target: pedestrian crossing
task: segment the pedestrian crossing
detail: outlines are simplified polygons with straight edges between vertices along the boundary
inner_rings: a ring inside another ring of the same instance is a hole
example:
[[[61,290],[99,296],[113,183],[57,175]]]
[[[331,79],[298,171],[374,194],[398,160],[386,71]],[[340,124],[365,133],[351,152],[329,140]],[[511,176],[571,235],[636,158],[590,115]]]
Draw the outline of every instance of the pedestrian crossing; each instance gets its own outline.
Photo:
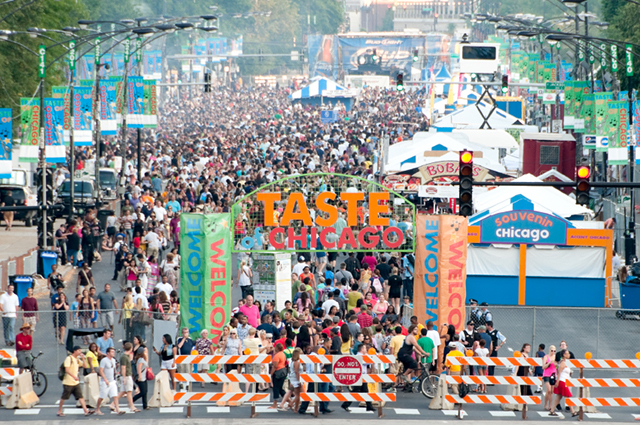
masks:
[[[430,417],[437,416],[437,411],[427,409],[407,408],[395,408],[387,407],[383,409],[386,415],[393,414],[407,418],[416,417]],[[198,415],[204,407],[207,415],[224,415],[233,413],[230,406],[219,406],[215,403],[198,403],[192,405],[192,415]],[[14,409],[14,416],[36,416],[44,414],[58,408],[58,405],[39,405],[29,409]],[[186,415],[186,404],[151,409],[153,414],[170,415]],[[529,415],[537,415],[541,419],[550,421],[565,419],[566,415],[561,411],[556,412],[559,416],[550,416],[548,411],[530,411]],[[256,413],[272,415],[278,413],[288,413],[273,409],[268,409],[272,402],[257,402],[255,407]],[[491,410],[487,413],[493,418],[511,418],[519,416],[519,412],[496,410]],[[377,411],[367,411],[366,408],[353,405],[350,409],[349,415],[377,415]],[[613,420],[612,416],[607,413],[599,412],[597,413],[584,413],[585,418],[593,420]],[[65,415],[77,416],[84,415],[83,408],[65,407],[63,411]],[[479,417],[486,416],[487,411],[469,413],[462,409],[462,416]],[[457,417],[459,413],[457,409],[441,411],[442,415],[449,417]],[[330,406],[341,414],[347,413],[336,404]],[[128,414],[135,414],[127,407],[122,406],[120,410]],[[640,420],[640,414],[631,414],[632,419]],[[307,414],[313,414],[315,410],[311,407],[307,410]],[[239,408],[248,408],[251,404],[247,404]],[[142,409],[142,405],[136,405],[137,409]],[[110,415],[115,415],[115,411],[111,411]],[[104,407],[102,413],[107,413]]]

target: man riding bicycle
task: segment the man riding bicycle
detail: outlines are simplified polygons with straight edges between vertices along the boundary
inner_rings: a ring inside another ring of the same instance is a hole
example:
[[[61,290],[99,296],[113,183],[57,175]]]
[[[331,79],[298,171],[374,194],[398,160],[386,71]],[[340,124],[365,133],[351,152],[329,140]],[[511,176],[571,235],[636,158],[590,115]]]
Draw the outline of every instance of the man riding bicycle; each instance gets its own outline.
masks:
[[[418,364],[412,355],[414,349],[419,354],[426,357],[429,355],[421,348],[416,339],[418,332],[418,325],[411,325],[408,330],[408,334],[404,341],[404,342],[397,355],[397,359],[404,365],[404,372],[402,376],[405,381],[410,382],[415,378],[415,372],[418,368]],[[409,379],[410,374],[413,379]]]

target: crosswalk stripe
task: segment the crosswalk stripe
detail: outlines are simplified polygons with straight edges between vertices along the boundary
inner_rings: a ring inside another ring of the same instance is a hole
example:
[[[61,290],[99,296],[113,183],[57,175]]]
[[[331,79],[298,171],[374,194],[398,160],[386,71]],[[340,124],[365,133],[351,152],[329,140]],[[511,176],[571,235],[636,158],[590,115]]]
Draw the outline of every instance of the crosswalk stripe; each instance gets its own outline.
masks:
[[[540,411],[536,412],[543,418],[558,419],[563,419],[564,417],[564,415],[560,412],[555,412],[559,415],[557,416],[550,416],[548,411],[543,411],[545,412]]]
[[[230,407],[226,406],[208,406],[207,409],[207,413],[230,413]]]
[[[444,414],[447,416],[458,416],[458,410],[442,410],[443,414]],[[462,417],[466,416],[468,415],[466,411],[464,410],[462,410]]]
[[[183,413],[184,408],[182,407],[160,407],[159,409],[159,413]]]
[[[39,414],[41,409],[37,408],[34,408],[30,409],[19,409],[15,410],[15,415],[37,415]]]
[[[421,412],[417,409],[410,409],[394,408],[395,413],[399,415],[419,415],[420,413]]]
[[[606,413],[585,413],[586,416],[590,419],[612,419],[610,415]]]
[[[515,412],[507,411],[490,411],[490,414],[494,417],[514,417],[516,416]]]

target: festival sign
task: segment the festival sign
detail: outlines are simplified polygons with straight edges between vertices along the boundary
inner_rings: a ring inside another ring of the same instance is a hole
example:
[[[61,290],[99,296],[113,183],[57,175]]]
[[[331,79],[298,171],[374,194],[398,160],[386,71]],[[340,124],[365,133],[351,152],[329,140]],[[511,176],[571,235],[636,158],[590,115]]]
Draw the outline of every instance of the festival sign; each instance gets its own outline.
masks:
[[[0,178],[11,178],[12,172],[12,130],[13,132],[12,123],[12,108],[0,108],[0,145],[2,148],[0,152]]]
[[[567,221],[559,217],[529,210],[514,210],[489,216],[480,222],[480,243],[519,244],[556,245],[566,245],[566,239]]]
[[[21,128],[22,140],[20,148],[20,153],[19,162],[38,162],[39,157],[39,153],[40,117],[40,104],[39,99],[31,98],[21,98]]]
[[[585,137],[583,140],[583,147],[589,149],[596,149],[595,122],[595,107],[594,94],[584,94],[580,114],[584,122],[584,129]]]
[[[596,151],[601,151],[606,152],[609,146],[608,133],[608,117],[609,113],[608,102],[614,98],[612,92],[594,93],[595,115]]]
[[[143,121],[142,117],[144,102],[144,84],[143,77],[139,76],[129,76],[127,83],[127,97],[126,101],[128,102],[127,121],[127,126],[130,128],[143,128]]]
[[[198,337],[203,329],[207,329],[215,347],[218,346],[224,325],[229,321],[231,314],[231,250],[230,213],[220,214],[181,214],[181,243],[180,247],[181,261],[180,269],[181,275],[181,322],[188,327],[192,337]]]
[[[117,83],[115,80],[108,79],[110,80],[100,80],[100,94],[99,98],[100,102],[99,104],[100,110],[100,133],[103,135],[117,135],[116,107]]]
[[[584,97],[589,94],[590,86],[588,81],[575,81],[573,84],[573,100],[574,122],[574,131],[577,133],[585,133],[585,119],[580,114]]]
[[[66,159],[66,154],[64,142],[64,99],[56,98],[44,98],[44,115],[45,123],[44,127],[45,135],[44,133],[46,161],[49,163],[63,163]]]
[[[156,80],[147,80],[145,79],[143,83],[144,84],[143,91],[143,116],[142,116],[144,128],[157,128],[157,103]]]
[[[564,100],[564,129],[573,129],[574,125],[575,114],[574,107],[574,94],[573,87],[575,82],[571,81],[565,81]]]
[[[256,190],[235,204],[232,211],[234,253],[246,251],[272,253],[279,251],[309,252],[314,251],[338,252],[351,251],[387,251],[414,252],[414,243],[408,230],[413,226],[415,206],[403,197],[377,183],[353,176],[330,174],[307,174],[293,176],[271,183]]]
[[[74,144],[77,146],[91,146],[92,142],[93,118],[93,110],[92,87],[83,86],[74,87],[73,104],[73,116]]]
[[[608,104],[608,136],[609,140],[608,161],[610,165],[625,165],[628,163],[627,144],[627,140],[629,121],[628,102],[624,101],[609,101]]]
[[[432,321],[438,328],[443,324],[449,324],[454,326],[457,332],[462,330],[465,326],[465,312],[467,244],[468,224],[467,218],[459,216],[445,215],[417,215],[416,220],[416,236],[418,241],[415,258],[414,299],[414,313],[418,319],[418,323],[425,325],[428,321]]]
[[[52,89],[52,98],[60,98],[64,99],[64,140],[66,145],[68,145],[70,141],[71,123],[71,106],[70,91],[68,86],[53,86]]]

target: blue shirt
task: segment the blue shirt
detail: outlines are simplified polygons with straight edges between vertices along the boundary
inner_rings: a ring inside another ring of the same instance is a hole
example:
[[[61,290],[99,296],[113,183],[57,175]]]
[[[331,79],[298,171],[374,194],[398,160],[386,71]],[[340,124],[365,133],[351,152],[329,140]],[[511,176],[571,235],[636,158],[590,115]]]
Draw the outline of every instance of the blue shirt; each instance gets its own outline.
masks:
[[[414,267],[411,263],[408,258],[408,256],[404,256],[402,260],[403,262],[403,266],[405,270],[403,273],[403,278],[408,279],[412,277],[414,272]]]
[[[101,337],[96,340],[96,343],[100,352],[105,353],[108,348],[113,347],[114,347],[113,339],[111,338],[110,338],[105,341],[103,337]]]
[[[171,206],[174,212],[180,211],[181,209],[181,207],[178,201],[168,201],[166,204],[165,208],[169,206]]]

